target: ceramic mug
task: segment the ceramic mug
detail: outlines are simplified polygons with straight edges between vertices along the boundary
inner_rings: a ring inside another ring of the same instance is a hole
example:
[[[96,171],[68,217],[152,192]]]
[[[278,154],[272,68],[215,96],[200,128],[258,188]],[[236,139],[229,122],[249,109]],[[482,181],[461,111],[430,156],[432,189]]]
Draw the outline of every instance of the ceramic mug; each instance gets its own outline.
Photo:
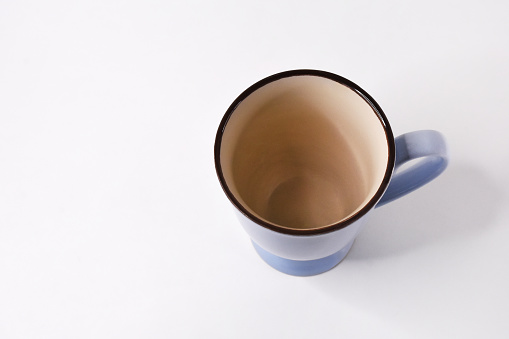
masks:
[[[302,276],[319,274],[336,266],[347,254],[371,211],[420,187],[438,176],[447,166],[446,142],[440,133],[430,130],[411,132],[394,139],[390,124],[381,108],[370,95],[353,82],[332,73],[315,70],[293,70],[272,75],[251,86],[236,99],[225,113],[217,132],[215,143],[215,167],[222,188],[235,207],[240,222],[249,235],[256,250],[263,260],[276,269],[287,274]],[[399,166],[413,159],[420,159],[401,171],[395,171]]]

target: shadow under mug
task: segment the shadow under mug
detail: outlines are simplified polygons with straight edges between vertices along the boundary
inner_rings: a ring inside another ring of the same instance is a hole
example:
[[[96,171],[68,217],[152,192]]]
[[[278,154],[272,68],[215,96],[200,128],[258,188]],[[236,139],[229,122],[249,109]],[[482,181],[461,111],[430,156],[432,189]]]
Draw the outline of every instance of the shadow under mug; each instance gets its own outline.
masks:
[[[394,139],[390,125],[383,111],[371,96],[357,85],[341,76],[319,70],[293,70],[272,75],[251,86],[234,101],[223,117],[216,136],[214,153],[216,170],[222,188],[235,207],[240,222],[249,235],[258,254],[271,266],[284,273],[300,276],[315,275],[331,269],[345,257],[371,211],[420,187],[438,176],[447,167],[447,153],[444,139],[440,133],[430,130],[411,132]],[[402,170],[394,172],[399,166],[413,159],[420,159]]]

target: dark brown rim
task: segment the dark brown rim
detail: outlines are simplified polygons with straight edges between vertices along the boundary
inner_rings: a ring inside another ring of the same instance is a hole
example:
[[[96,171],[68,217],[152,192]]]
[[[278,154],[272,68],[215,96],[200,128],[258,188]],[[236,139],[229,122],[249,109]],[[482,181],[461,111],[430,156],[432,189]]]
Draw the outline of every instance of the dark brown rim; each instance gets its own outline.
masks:
[[[221,186],[229,199],[237,209],[253,222],[271,230],[284,234],[299,235],[314,235],[326,233],[338,230],[346,227],[359,219],[372,209],[380,199],[388,186],[394,168],[395,156],[395,146],[393,133],[387,118],[381,108],[369,94],[357,85],[349,80],[333,73],[317,70],[302,69],[287,71],[275,74],[259,81],[247,89],[241,94],[237,98],[229,107],[221,121],[216,136],[214,150],[214,157],[216,170]],[[371,107],[380,120],[386,135],[388,146],[388,161],[386,171],[380,187],[367,204],[360,210],[353,215],[346,219],[334,224],[312,229],[297,229],[289,228],[269,223],[259,218],[251,213],[240,204],[228,187],[224,178],[220,161],[220,152],[223,133],[230,117],[241,102],[256,90],[272,82],[285,78],[295,76],[314,76],[326,78],[335,81],[348,87],[353,90],[363,98]]]

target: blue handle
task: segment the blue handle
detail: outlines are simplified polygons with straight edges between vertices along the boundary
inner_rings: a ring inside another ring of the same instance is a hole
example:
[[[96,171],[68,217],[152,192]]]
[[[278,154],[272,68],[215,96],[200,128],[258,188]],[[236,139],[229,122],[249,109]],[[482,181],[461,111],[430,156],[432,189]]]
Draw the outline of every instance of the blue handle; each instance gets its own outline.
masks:
[[[395,139],[396,152],[395,167],[395,172],[386,191],[378,203],[376,207],[379,207],[385,204],[401,197],[424,185],[434,179],[444,171],[448,164],[447,150],[445,140],[439,132],[431,130],[424,130],[407,133],[400,136]],[[398,167],[407,162],[418,158],[422,158],[415,164],[408,168],[398,172]]]

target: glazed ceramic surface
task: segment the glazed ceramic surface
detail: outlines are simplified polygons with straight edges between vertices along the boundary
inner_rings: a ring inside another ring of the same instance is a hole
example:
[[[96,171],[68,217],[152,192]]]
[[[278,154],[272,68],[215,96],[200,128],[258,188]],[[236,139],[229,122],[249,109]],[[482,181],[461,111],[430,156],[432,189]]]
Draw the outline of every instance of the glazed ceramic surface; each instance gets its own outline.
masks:
[[[262,80],[249,88],[236,99],[225,114],[217,133],[215,148],[215,163],[218,176],[225,193],[236,208],[237,215],[242,225],[251,238],[257,252],[268,264],[285,273],[296,275],[311,275],[321,273],[335,266],[345,257],[373,208],[380,206],[404,195],[432,180],[444,170],[447,164],[447,152],[443,137],[437,131],[419,131],[406,134],[394,139],[390,125],[383,111],[371,96],[351,81],[331,73],[312,70],[298,70],[280,73]],[[411,167],[394,174],[394,170],[407,161],[423,158]]]

